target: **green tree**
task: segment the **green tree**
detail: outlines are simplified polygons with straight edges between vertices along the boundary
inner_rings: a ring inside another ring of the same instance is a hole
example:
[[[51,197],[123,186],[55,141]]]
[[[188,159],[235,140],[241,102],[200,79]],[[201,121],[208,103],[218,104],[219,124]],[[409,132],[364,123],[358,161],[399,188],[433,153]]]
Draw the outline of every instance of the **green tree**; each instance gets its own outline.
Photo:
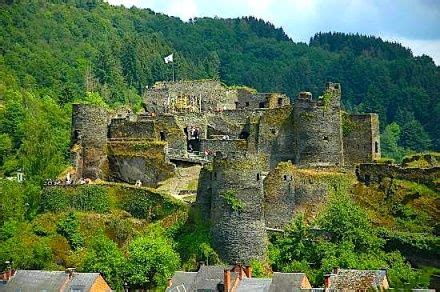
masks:
[[[84,240],[82,236],[79,231],[79,227],[80,223],[76,216],[72,211],[68,215],[57,223],[57,232],[65,237],[68,241],[72,249],[76,250],[84,246]]]
[[[432,144],[431,143],[431,139],[424,129],[420,122],[413,118],[402,125],[401,143],[403,147],[414,151],[419,152],[430,149]]]
[[[269,255],[276,269],[288,272],[307,272],[311,282],[316,285],[323,282],[323,275],[336,266],[343,268],[360,269],[377,269],[389,266],[393,287],[403,287],[408,281],[411,287],[426,287],[428,281],[420,277],[420,273],[413,271],[410,266],[398,252],[387,253],[384,248],[385,240],[379,237],[378,230],[369,221],[364,211],[345,194],[339,192],[334,195],[321,215],[307,226],[300,215],[285,229],[285,233],[277,236],[270,247]]]
[[[180,260],[179,256],[173,248],[171,241],[159,230],[136,238],[129,244],[127,253],[128,253],[127,265],[128,273],[128,281],[132,287],[149,288],[160,287],[164,287],[168,278],[172,276],[174,272],[180,266]]]
[[[96,236],[93,239],[88,246],[84,262],[84,271],[89,272],[98,272],[102,273],[107,281],[113,289],[122,289],[122,285],[124,281],[125,263],[125,259],[122,253],[111,239],[107,238],[102,231],[98,231]]]
[[[399,146],[400,137],[401,133],[400,127],[397,123],[393,122],[385,127],[384,131],[381,135],[381,149],[383,156],[392,158],[400,162],[404,155],[404,151],[403,147]]]
[[[9,220],[20,221],[24,219],[25,211],[25,198],[24,189],[22,185],[17,182],[4,180],[0,180],[0,225]]]

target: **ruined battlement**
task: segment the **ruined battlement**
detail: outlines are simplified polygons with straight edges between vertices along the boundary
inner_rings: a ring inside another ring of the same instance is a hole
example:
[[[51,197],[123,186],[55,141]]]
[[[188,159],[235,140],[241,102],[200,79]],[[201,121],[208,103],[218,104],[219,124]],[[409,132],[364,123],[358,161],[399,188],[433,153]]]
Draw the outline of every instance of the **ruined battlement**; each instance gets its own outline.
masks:
[[[341,88],[339,83],[328,83],[322,95],[315,100],[310,92],[300,92],[297,100],[292,105],[289,97],[281,93],[259,93],[247,87],[228,87],[216,80],[158,82],[151,88],[146,90],[144,104],[145,112],[138,115],[132,113],[130,109],[122,108],[112,113],[110,118],[106,110],[92,105],[74,105],[72,116],[72,143],[77,144],[80,139],[82,151],[76,151],[75,162],[79,169],[89,169],[78,173],[82,176],[92,173],[94,177],[106,178],[107,170],[100,171],[100,167],[105,167],[107,143],[114,140],[134,140],[162,141],[172,153],[181,153],[182,157],[189,157],[195,153],[203,157],[194,161],[212,160],[217,151],[228,154],[259,154],[264,156],[264,167],[267,172],[280,162],[290,160],[301,166],[342,166],[346,162],[350,164],[372,161],[380,156],[380,145],[377,115],[348,115],[349,119],[340,110]],[[110,171],[107,177],[116,177],[111,174],[114,168],[106,166]],[[96,155],[102,158],[95,162]],[[92,160],[92,153],[96,154]],[[356,125],[350,128],[351,123]]]
[[[357,172],[358,179],[366,184],[377,183],[381,183],[383,179],[387,178],[405,180],[412,181],[430,186],[434,188],[438,188],[439,186],[438,178],[440,177],[440,167],[438,166],[430,167],[426,168],[412,167],[405,167],[400,165],[390,164],[368,163],[363,163],[362,165],[361,163]]]
[[[188,81],[164,82],[156,82],[152,88],[146,90],[144,96],[144,108],[146,112],[155,113],[161,113],[165,112],[176,113],[189,113],[198,112],[202,113],[223,111],[228,110],[238,110],[262,108],[274,108],[284,106],[290,104],[290,98],[284,94],[278,93],[259,93],[255,90],[247,87],[228,87],[216,80],[204,80]]]

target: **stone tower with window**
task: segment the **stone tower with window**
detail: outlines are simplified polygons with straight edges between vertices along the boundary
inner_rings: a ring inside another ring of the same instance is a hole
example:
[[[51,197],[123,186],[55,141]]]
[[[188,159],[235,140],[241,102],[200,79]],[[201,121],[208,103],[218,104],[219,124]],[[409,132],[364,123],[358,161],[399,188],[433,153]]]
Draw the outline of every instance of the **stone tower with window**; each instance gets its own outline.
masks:
[[[342,119],[341,114],[341,91],[339,83],[328,83],[323,95],[317,99],[313,99],[311,93],[307,92],[301,92],[298,97],[293,106],[295,141],[294,145],[295,153],[295,164],[306,166],[343,166],[343,153],[342,130],[341,123]]]

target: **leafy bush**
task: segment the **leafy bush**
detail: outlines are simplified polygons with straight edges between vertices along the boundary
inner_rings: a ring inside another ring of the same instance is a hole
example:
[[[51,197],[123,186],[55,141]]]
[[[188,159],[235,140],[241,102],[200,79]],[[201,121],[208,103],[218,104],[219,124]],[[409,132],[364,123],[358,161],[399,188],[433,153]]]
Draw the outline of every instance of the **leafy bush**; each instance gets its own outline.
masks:
[[[81,211],[94,211],[100,213],[108,212],[110,208],[110,200],[107,189],[105,187],[94,185],[86,185],[88,186],[83,186],[71,188],[57,187],[50,187],[43,190],[43,192],[40,204],[40,210],[45,211],[58,212],[70,209]]]
[[[0,263],[4,263],[6,261],[13,261],[16,268],[25,269],[43,269],[54,268],[52,250],[48,243],[48,238],[41,238],[37,236],[32,232],[31,227],[28,223],[20,223],[12,228],[4,226],[8,229],[9,234],[0,241]],[[0,268],[5,268],[4,266],[0,265]]]
[[[175,231],[176,236],[177,248],[182,259],[184,268],[186,270],[195,270],[197,267],[199,262],[202,261],[210,265],[218,264],[221,262],[218,255],[211,245],[211,236],[209,223],[200,219],[202,218],[195,218],[196,215],[194,215],[182,225],[180,227],[176,233]]]
[[[66,192],[63,188],[47,188],[43,190],[41,199],[40,206],[41,211],[46,212],[44,211],[56,212],[65,211],[71,206],[69,198]]]
[[[130,213],[133,217],[151,220],[155,220],[163,218],[173,213],[182,207],[181,203],[165,195],[158,193],[142,189],[119,188],[117,195],[122,209]]]
[[[324,274],[329,272],[335,266],[354,269],[377,269],[385,267],[389,268],[391,287],[427,287],[426,277],[420,277],[419,273],[412,270],[410,266],[399,252],[386,253],[385,248],[385,241],[379,235],[379,231],[369,221],[364,211],[350,200],[346,195],[339,192],[335,194],[321,215],[309,225],[305,224],[304,216],[298,215],[285,230],[284,234],[276,235],[270,246],[269,254],[275,269],[287,272],[307,272],[312,283],[316,285],[322,283]]]
[[[108,193],[105,187],[93,185],[83,186],[78,188],[77,192],[73,195],[72,199],[72,203],[73,207],[77,210],[84,211],[94,211],[100,213],[104,213],[109,211],[110,207],[110,202],[109,198]]]
[[[84,262],[84,271],[89,272],[102,272],[106,280],[112,288],[120,290],[122,289],[125,261],[123,254],[118,248],[116,244],[110,239],[105,236],[102,231],[98,231],[96,236],[91,242],[88,247]]]
[[[180,259],[178,253],[173,249],[173,245],[170,239],[165,236],[163,230],[160,228],[156,228],[148,232],[148,233],[133,240],[128,247],[127,272],[127,276],[131,287],[146,288],[151,288],[164,287],[168,278],[170,278],[180,265]]]
[[[23,186],[19,183],[12,181],[0,180],[0,224],[6,221],[11,220],[23,220],[25,213],[25,196]]]
[[[71,248],[75,250],[84,246],[84,240],[79,231],[79,226],[80,222],[79,221],[73,212],[70,212],[65,218],[58,222],[57,227],[57,232],[65,237],[68,241]]]
[[[236,195],[234,191],[232,190],[227,190],[221,194],[221,198],[222,196],[226,202],[231,208],[234,211],[241,211],[244,207],[244,202],[236,197]]]

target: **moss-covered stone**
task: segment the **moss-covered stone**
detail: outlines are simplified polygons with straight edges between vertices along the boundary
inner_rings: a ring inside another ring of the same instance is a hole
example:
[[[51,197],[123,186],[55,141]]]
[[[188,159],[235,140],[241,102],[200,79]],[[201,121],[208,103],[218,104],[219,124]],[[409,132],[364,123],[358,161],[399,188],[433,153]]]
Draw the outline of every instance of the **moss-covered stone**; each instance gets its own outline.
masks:
[[[299,213],[304,213],[307,218],[311,219],[315,217],[327,201],[330,194],[341,189],[347,189],[355,181],[354,176],[341,172],[337,169],[308,169],[298,168],[289,162],[282,162],[267,175],[264,181],[264,205],[266,225],[275,228],[281,228],[290,222],[293,217]]]

